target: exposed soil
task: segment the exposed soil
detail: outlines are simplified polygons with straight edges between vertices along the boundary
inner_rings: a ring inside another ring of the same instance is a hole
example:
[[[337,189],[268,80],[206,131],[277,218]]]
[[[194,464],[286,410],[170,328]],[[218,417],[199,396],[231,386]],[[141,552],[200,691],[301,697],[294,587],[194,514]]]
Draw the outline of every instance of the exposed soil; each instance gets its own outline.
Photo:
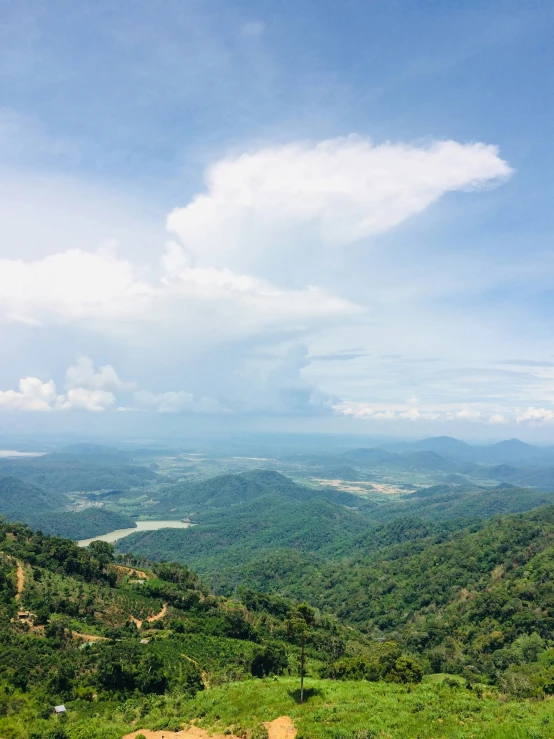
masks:
[[[166,615],[167,611],[167,604],[164,604],[160,612],[159,613],[152,616],[148,616],[146,620],[150,623],[155,622],[161,619]]]
[[[15,596],[15,600],[20,600],[22,594],[24,589],[25,581],[25,573],[23,568],[20,562],[16,560],[17,564],[17,592]]]
[[[188,728],[177,732],[166,731],[154,731],[143,729],[138,729],[122,737],[122,739],[135,739],[138,734],[142,734],[148,739],[237,739],[236,735],[228,734],[211,734],[202,728],[194,726]],[[267,728],[269,739],[295,739],[297,730],[289,716],[281,716],[273,721],[262,724]]]
[[[85,634],[74,631],[72,631],[73,638],[77,639],[81,639],[87,642],[95,642],[99,641],[108,640],[108,638],[95,635]]]
[[[140,579],[149,580],[149,575],[145,572],[134,568],[121,565],[111,565],[114,569],[124,574]]]
[[[273,721],[264,723],[264,725],[268,731],[268,739],[295,739],[297,732],[297,730],[289,716],[281,716]]]
[[[372,482],[362,482],[354,483],[338,479],[332,479],[312,478],[313,481],[325,486],[329,486],[345,492],[350,492],[355,494],[366,495],[372,493],[378,493],[386,495],[412,494],[416,490],[405,489],[392,484]]]
[[[166,615],[167,611],[167,604],[164,604],[160,612],[154,615],[147,617],[146,622],[151,623],[155,622],[161,619]],[[129,614],[129,618],[134,622],[138,629],[141,629],[144,622],[140,620]]]
[[[134,739],[139,734],[143,734],[148,739],[238,739],[236,736],[228,734],[209,734],[206,730],[192,726],[187,729],[177,732],[173,732],[165,730],[159,731],[153,731],[145,729],[140,729],[124,736],[122,739]]]

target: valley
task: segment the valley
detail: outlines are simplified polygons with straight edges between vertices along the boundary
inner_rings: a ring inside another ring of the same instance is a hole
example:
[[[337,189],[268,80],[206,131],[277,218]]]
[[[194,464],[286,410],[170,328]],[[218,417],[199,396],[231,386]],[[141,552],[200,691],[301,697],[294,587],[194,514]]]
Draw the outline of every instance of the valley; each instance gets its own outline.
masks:
[[[186,726],[232,736],[266,739],[265,726],[284,716],[301,736],[325,739],[371,737],[453,736],[518,737],[520,718],[540,736],[548,736],[554,680],[554,490],[548,486],[519,485],[500,478],[549,480],[550,451],[477,448],[442,456],[434,449],[454,444],[438,437],[401,450],[363,447],[283,454],[263,447],[237,455],[226,449],[196,451],[154,446],[132,448],[87,444],[54,449],[40,456],[0,459],[0,582],[3,601],[0,608],[0,734],[19,739],[110,739],[187,732]],[[307,634],[305,663],[306,701],[300,704],[297,691],[302,645],[297,633]],[[68,716],[60,721],[39,707],[64,703]]]

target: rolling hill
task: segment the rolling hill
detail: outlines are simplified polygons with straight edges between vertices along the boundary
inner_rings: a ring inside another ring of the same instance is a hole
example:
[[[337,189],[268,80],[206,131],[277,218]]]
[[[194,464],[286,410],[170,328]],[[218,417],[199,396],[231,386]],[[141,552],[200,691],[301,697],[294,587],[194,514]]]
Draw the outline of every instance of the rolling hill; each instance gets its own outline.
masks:
[[[88,492],[105,489],[125,489],[147,485],[162,478],[147,467],[125,464],[116,461],[96,462],[92,454],[84,458],[78,455],[63,453],[52,453],[40,457],[0,459],[0,475],[16,477],[50,492],[63,493],[78,491]]]
[[[68,502],[67,496],[51,491],[47,492],[36,486],[15,477],[7,476],[0,476],[0,515],[12,520],[24,521],[31,515],[38,515],[42,512],[49,512],[63,508]]]

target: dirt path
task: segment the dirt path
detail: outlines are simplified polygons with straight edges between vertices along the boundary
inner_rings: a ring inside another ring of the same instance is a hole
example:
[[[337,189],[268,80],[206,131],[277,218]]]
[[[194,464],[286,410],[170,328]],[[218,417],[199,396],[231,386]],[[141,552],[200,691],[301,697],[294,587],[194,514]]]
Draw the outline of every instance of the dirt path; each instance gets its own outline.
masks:
[[[173,732],[165,730],[159,731],[153,731],[145,729],[139,729],[129,734],[125,735],[122,739],[134,739],[138,734],[142,734],[148,739],[239,739],[231,734],[209,734],[206,730],[193,726],[179,732]]]
[[[165,603],[162,608],[160,612],[152,616],[147,617],[146,622],[151,623],[155,622],[163,618],[167,613],[167,604]],[[134,615],[129,614],[129,618],[134,622],[138,629],[142,629],[142,626],[145,622],[138,619],[133,616]]]
[[[20,561],[13,557],[4,553],[5,552],[0,552],[0,554],[6,558],[7,560],[16,565],[16,577],[17,581],[16,590],[15,600],[19,601],[23,592],[25,584],[25,572],[23,567]]]
[[[20,600],[22,594],[24,589],[25,581],[25,573],[23,567],[19,561],[15,560],[17,565],[17,591],[15,597],[16,600]]]
[[[268,729],[268,739],[295,739],[297,732],[297,730],[289,716],[281,716],[273,721],[262,724]]]
[[[86,642],[94,642],[108,640],[108,638],[95,635],[85,634],[74,631],[72,631],[72,637],[76,639],[81,639]]]
[[[187,660],[195,665],[200,671],[202,682],[205,689],[210,689],[210,684],[209,679],[206,672],[201,669],[199,663],[195,660],[187,655],[181,652],[181,656]]]
[[[160,612],[159,613],[152,616],[147,617],[147,622],[151,623],[157,621],[161,619],[166,615],[167,611],[167,604],[164,604]]]

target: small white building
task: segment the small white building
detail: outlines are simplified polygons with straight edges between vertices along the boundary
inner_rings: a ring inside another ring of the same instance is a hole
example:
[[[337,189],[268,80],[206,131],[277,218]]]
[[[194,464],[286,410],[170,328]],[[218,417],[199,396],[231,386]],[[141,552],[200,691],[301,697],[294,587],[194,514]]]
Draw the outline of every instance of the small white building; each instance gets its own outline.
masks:
[[[66,709],[64,705],[63,704],[54,707],[54,713],[58,714],[62,714],[66,713]]]

